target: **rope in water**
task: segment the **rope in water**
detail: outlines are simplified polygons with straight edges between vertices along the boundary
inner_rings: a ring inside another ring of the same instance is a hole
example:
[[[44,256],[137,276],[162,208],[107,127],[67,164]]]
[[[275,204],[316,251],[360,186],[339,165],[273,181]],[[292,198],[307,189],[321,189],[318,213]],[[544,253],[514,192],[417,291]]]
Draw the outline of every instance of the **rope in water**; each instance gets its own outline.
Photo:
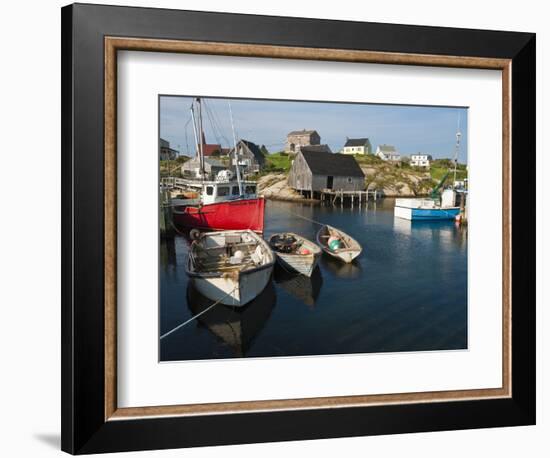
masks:
[[[196,319],[210,310],[215,306],[217,305],[224,299],[233,293],[237,288],[234,288],[234,289],[225,295],[201,312],[196,315],[195,315],[183,323],[182,323],[171,330],[160,336],[160,340],[161,340],[175,332]]]
[[[325,226],[327,224],[322,223],[312,219],[306,217],[295,213],[291,211],[289,211],[287,212],[297,217],[308,221],[321,226]]]

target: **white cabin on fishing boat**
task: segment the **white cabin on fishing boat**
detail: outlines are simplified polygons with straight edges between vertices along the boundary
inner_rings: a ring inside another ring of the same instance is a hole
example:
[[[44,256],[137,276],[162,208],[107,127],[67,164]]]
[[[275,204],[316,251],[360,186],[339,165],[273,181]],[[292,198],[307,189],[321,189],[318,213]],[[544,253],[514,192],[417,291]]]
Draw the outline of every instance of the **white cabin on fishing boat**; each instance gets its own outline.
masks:
[[[201,202],[204,205],[236,199],[238,198],[253,199],[257,197],[257,183],[252,181],[241,181],[242,193],[240,192],[238,180],[227,180],[189,181],[188,183],[188,187],[197,190],[201,197]]]

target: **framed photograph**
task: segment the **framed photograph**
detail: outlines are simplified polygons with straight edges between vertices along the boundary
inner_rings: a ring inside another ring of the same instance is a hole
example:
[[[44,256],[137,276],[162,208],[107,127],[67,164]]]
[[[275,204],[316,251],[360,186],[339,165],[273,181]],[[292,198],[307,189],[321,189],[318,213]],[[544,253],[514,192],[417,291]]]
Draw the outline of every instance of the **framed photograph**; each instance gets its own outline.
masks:
[[[62,8],[62,449],[77,454],[535,424],[535,201],[535,123],[535,34],[525,33],[77,4]]]

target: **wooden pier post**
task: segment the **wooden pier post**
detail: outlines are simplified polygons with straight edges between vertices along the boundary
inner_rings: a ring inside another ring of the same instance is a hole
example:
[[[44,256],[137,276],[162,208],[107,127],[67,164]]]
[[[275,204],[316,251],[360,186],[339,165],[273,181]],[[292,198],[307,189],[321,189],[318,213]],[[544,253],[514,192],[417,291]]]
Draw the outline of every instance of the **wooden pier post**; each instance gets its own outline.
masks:
[[[172,216],[172,208],[170,204],[170,200],[171,200],[169,191],[162,191],[160,197],[160,206],[159,210],[160,226],[160,233],[161,237],[166,238],[171,238],[175,236],[174,232]]]

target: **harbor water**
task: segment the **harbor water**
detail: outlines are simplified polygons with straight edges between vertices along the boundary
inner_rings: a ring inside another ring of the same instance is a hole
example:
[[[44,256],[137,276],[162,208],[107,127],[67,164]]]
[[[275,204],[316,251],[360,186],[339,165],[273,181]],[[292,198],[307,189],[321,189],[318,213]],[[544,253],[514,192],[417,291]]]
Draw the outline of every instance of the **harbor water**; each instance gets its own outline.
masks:
[[[340,228],[358,241],[363,247],[363,252],[353,264],[344,264],[323,254],[318,268],[310,278],[293,274],[277,266],[271,282],[258,298],[245,307],[239,308],[217,305],[182,327],[160,340],[160,361],[171,361],[247,357],[299,356],[356,353],[454,350],[467,349],[467,230],[450,221],[430,222],[413,222],[393,217],[393,199],[382,199],[362,206],[349,207],[270,201],[266,203],[265,238],[276,232],[292,231],[314,241],[319,225],[309,220],[318,221]],[[208,308],[213,302],[202,296],[194,289],[185,272],[189,242],[182,236],[176,235],[174,239],[161,240],[159,280],[160,288],[160,337]]]

